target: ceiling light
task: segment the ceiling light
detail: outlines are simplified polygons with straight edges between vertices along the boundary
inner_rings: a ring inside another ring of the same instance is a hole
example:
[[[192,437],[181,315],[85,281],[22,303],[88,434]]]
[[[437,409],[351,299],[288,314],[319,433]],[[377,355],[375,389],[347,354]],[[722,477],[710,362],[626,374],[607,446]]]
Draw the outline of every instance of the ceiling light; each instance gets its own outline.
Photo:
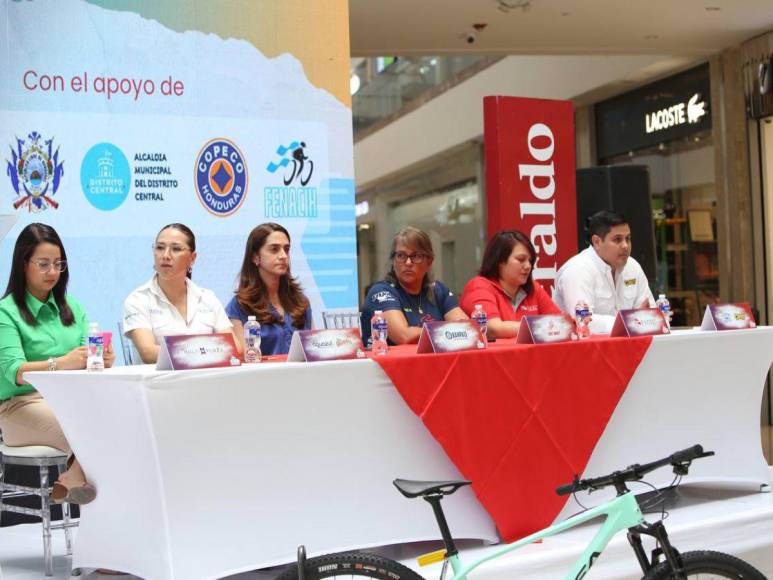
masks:
[[[353,95],[359,91],[361,84],[360,77],[356,74],[352,74],[350,78],[350,94]]]
[[[531,0],[494,0],[497,2],[499,10],[505,13],[509,13],[510,11],[519,9],[523,12],[529,11],[531,7]]]

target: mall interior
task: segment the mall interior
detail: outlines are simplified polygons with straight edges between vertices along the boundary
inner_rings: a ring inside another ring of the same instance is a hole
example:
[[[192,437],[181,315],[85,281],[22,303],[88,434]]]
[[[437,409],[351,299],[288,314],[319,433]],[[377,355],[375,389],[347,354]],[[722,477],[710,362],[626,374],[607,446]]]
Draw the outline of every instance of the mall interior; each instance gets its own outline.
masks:
[[[494,0],[477,3],[438,0],[413,3],[400,1],[377,7],[368,2],[351,1],[352,92],[360,284],[361,299],[367,287],[383,275],[393,233],[409,223],[430,232],[438,253],[433,267],[451,289],[458,292],[476,272],[485,242],[486,207],[482,98],[491,94],[571,100],[575,107],[576,165],[579,175],[590,167],[646,166],[652,216],[640,216],[652,222],[655,250],[654,294],[665,292],[672,303],[675,326],[698,326],[707,304],[718,302],[749,302],[763,325],[773,316],[773,209],[773,14],[766,2],[706,2],[641,4],[554,2]],[[687,129],[649,132],[640,120],[659,98],[680,95],[705,97],[707,115]],[[767,388],[761,414],[763,448],[769,463],[773,461],[770,394]]]
[[[457,296],[478,272],[489,236],[483,99],[492,95],[557,100],[572,103],[578,205],[601,191],[646,237],[636,239],[653,295],[665,294],[671,302],[672,328],[696,335],[709,305],[748,303],[759,327],[773,327],[773,2],[769,0],[592,0],[348,0],[351,103],[359,305],[390,268],[394,232],[411,225],[428,233],[435,252],[433,272]],[[39,523],[0,527],[0,580],[144,578],[115,570],[164,569],[161,580],[212,578],[255,580],[335,577],[336,560],[319,560],[312,575],[296,574],[296,548],[303,543],[310,556],[365,548],[406,567],[397,572],[377,568],[346,570],[347,576],[415,580],[418,576],[463,579],[455,561],[445,577],[447,560],[427,501],[407,500],[392,487],[393,478],[456,479],[462,477],[440,449],[454,443],[471,456],[501,443],[493,437],[478,448],[443,428],[453,420],[434,417],[414,398],[398,399],[391,382],[418,369],[407,359],[386,374],[361,365],[335,378],[339,398],[296,399],[286,377],[261,383],[281,405],[281,411],[255,410],[254,423],[295,418],[283,441],[269,437],[253,444],[273,459],[257,476],[226,481],[204,461],[183,462],[172,447],[168,457],[145,458],[158,469],[157,485],[196,486],[197,498],[150,498],[180,518],[172,521],[164,510],[145,530],[165,549],[120,547],[106,564],[77,545],[99,545],[100,537],[84,525],[74,531],[77,568],[62,530],[53,530],[53,576],[44,576]],[[737,457],[716,457],[717,464],[678,490],[678,465],[640,499],[645,515],[662,517],[682,550],[708,549],[731,553],[758,568],[757,576],[709,570],[708,578],[773,578],[773,375],[765,358],[765,387],[744,385],[771,349],[743,336],[736,341],[722,336],[703,350],[677,345],[671,350],[653,347],[647,369],[654,384],[637,383],[638,390],[614,414],[586,472],[603,473],[626,464],[609,465],[602,453],[623,440],[630,462],[655,460],[634,432],[662,442],[666,434],[704,433],[715,441],[750,441]],[[616,537],[591,571],[599,552],[590,553],[587,566],[574,576],[565,574],[601,525],[597,519],[557,537],[538,540],[470,572],[472,579],[546,578],[630,579],[643,577],[623,532]],[[488,559],[502,541],[521,537],[508,518],[491,520],[479,503],[528,518],[529,500],[504,501],[494,476],[484,488],[464,488],[444,501],[461,553]],[[265,516],[226,533],[219,522],[241,519],[265,485],[277,492],[260,506]],[[113,531],[118,536],[144,530],[132,504],[117,509]],[[286,553],[246,557],[244,546],[267,546],[283,534],[292,540]],[[226,458],[230,441],[201,438],[202,455]],[[203,515],[209,496],[231,496],[230,512]],[[536,484],[550,478],[549,456],[534,473],[513,472]],[[326,417],[352,429],[315,433],[309,425]],[[493,406],[500,402],[475,381],[475,373],[465,376],[467,386]],[[227,456],[229,473],[248,473],[250,458]],[[240,565],[216,576],[204,564],[229,558]],[[441,366],[410,379],[422,385],[453,369]],[[586,506],[551,504],[559,518],[573,516]],[[607,491],[581,496],[590,508],[615,495]],[[560,360],[543,362],[566,371],[568,393],[578,378]],[[299,369],[300,380],[323,383],[326,373]],[[387,464],[396,457],[416,470],[392,474]],[[167,553],[185,553],[193,563],[182,571]],[[156,396],[180,386],[173,378],[161,378]],[[214,391],[203,389],[196,394],[216,407],[220,402]],[[409,526],[399,542],[380,542],[401,526]],[[625,213],[634,194],[649,210]],[[220,554],[196,553],[196,547],[212,542]],[[585,436],[553,427],[573,444]],[[110,467],[125,470],[129,460],[115,456]],[[179,412],[170,399],[160,399],[170,416]],[[150,394],[131,402],[147,411]],[[727,486],[716,490],[710,480],[716,473]],[[570,415],[580,408],[565,402],[560,410]],[[677,578],[669,570],[645,578]],[[164,459],[180,472],[158,468]],[[690,394],[678,392],[681,383],[690,383]],[[348,405],[369,405],[347,415]],[[360,386],[375,384],[367,399]],[[223,425],[236,436],[241,426]],[[292,451],[277,450],[289,441]]]

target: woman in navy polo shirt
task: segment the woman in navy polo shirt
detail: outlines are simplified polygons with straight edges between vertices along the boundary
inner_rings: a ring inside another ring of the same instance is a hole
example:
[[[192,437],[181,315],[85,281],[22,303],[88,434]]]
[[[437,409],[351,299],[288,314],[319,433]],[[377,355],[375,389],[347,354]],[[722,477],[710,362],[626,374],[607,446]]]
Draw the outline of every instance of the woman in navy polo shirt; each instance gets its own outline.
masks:
[[[284,227],[275,223],[265,223],[253,228],[248,238],[236,294],[226,306],[226,313],[234,326],[234,333],[240,342],[240,350],[243,350],[243,327],[250,315],[254,315],[261,326],[261,351],[263,355],[284,354],[288,353],[293,332],[311,328],[311,310],[309,301],[290,271],[290,235]]]
[[[371,332],[370,323],[375,310],[382,310],[388,323],[389,342],[393,344],[418,343],[423,323],[431,321],[449,321],[467,319],[467,315],[459,308],[457,299],[445,285],[433,279],[431,269],[434,258],[434,251],[428,234],[414,227],[406,227],[397,232],[393,240],[390,258],[391,266],[384,280],[374,283],[369,290],[363,306],[361,324],[364,344],[369,344]]]

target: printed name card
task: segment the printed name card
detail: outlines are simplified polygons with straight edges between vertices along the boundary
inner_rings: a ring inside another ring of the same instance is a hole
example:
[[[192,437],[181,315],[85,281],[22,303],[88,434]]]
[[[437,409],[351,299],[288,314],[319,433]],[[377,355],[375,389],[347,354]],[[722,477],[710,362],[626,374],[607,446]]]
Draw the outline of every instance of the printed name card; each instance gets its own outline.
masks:
[[[162,343],[156,367],[157,370],[182,370],[237,366],[241,364],[231,332],[220,334],[182,335],[165,336]]]
[[[480,328],[477,323],[471,320],[451,321],[453,322],[439,321],[427,322],[423,325],[416,353],[440,353],[482,349],[486,348],[486,343],[481,339]]]
[[[566,342],[577,339],[572,319],[566,314],[548,314],[546,315],[527,315],[522,318],[518,333],[516,342],[523,344],[536,344]]]
[[[332,360],[341,360],[365,357],[360,334],[358,329],[352,328],[348,329],[327,329],[295,331],[293,335],[287,361],[292,362],[312,362]]]
[[[670,329],[661,311],[656,308],[644,308],[642,309],[636,309],[620,310],[616,317],[611,331],[609,336],[616,337],[631,337],[653,335],[670,334]]]
[[[702,322],[701,329],[706,330],[714,330],[718,331],[757,328],[749,303],[736,303],[734,304],[713,304],[707,305]]]

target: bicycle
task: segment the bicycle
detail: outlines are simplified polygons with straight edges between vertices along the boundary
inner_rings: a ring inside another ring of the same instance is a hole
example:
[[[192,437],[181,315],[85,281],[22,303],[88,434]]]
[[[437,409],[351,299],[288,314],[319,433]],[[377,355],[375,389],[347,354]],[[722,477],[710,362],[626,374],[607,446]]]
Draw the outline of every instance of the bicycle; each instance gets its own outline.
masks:
[[[415,481],[396,479],[392,483],[407,498],[421,497],[431,505],[440,530],[445,548],[419,557],[420,565],[443,561],[441,580],[446,578],[449,565],[453,571],[452,580],[466,580],[468,574],[482,564],[526,545],[569,529],[600,516],[605,516],[605,521],[565,577],[569,580],[579,580],[584,578],[613,537],[627,528],[627,537],[642,570],[644,580],[702,578],[701,574],[709,574],[719,578],[751,580],[765,580],[765,576],[751,565],[736,557],[719,552],[703,550],[680,553],[671,544],[662,519],[652,524],[646,521],[635,496],[625,483],[641,480],[647,473],[670,464],[677,478],[686,475],[693,460],[715,455],[696,445],[645,465],[634,464],[625,469],[596,478],[580,479],[576,476],[570,484],[560,486],[555,490],[560,496],[585,490],[597,490],[613,485],[618,495],[613,499],[500,548],[469,564],[463,564],[452,537],[440,503],[442,498],[471,483],[465,480],[453,481]],[[305,548],[301,545],[297,563],[289,565],[276,580],[315,580],[340,576],[373,578],[385,580],[424,580],[422,576],[398,562],[366,552],[351,552],[325,555],[305,560]],[[649,558],[642,542],[641,536],[655,537],[656,546]]]

